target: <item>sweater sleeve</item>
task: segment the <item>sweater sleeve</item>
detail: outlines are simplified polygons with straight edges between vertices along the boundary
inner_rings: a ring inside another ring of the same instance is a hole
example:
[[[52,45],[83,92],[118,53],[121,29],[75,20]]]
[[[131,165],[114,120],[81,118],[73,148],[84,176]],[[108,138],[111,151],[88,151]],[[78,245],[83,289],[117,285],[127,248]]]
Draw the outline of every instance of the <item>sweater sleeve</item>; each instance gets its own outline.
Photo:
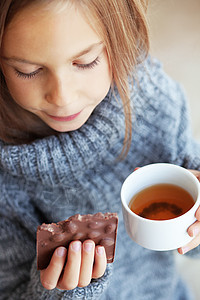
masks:
[[[13,292],[9,292],[8,296],[4,299],[13,300],[23,300],[27,299],[40,300],[57,300],[55,299],[64,300],[85,299],[89,300],[94,299],[92,300],[100,299],[103,292],[106,288],[108,284],[108,278],[110,275],[110,271],[111,267],[109,266],[106,271],[104,275],[101,279],[97,280],[92,280],[88,286],[84,288],[76,288],[72,290],[67,291],[63,291],[56,288],[50,291],[44,289],[40,282],[39,273],[36,269],[36,260],[34,260],[32,268],[30,274],[30,279],[27,283],[23,283],[18,286]]]

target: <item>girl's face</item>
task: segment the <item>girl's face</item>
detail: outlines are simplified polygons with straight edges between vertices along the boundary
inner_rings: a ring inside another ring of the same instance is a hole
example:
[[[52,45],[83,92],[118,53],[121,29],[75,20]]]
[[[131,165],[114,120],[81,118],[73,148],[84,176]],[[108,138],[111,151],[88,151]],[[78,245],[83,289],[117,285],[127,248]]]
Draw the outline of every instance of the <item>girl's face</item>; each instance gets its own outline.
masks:
[[[3,39],[1,54],[1,65],[9,91],[15,101],[26,110],[36,115],[52,128],[61,132],[75,130],[81,127],[87,120],[95,108],[104,98],[108,92],[111,84],[111,73],[105,48],[103,42],[95,32],[89,25],[80,12],[74,6],[70,6],[70,8],[66,8],[61,11],[52,11],[48,10],[43,7],[28,7],[24,9],[16,15],[6,29]]]

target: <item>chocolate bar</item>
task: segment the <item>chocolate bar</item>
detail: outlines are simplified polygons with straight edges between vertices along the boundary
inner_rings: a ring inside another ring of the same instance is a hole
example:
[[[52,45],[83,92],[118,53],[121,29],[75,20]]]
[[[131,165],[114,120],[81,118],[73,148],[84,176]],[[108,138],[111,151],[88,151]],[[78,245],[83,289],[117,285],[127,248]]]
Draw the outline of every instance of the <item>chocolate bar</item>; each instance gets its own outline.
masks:
[[[48,265],[55,249],[60,246],[63,246],[67,248],[71,241],[75,240],[79,240],[82,242],[87,239],[90,239],[94,241],[96,245],[101,245],[105,247],[106,254],[108,263],[112,263],[114,259],[116,240],[118,220],[118,217],[116,213],[98,213],[93,215],[89,214],[87,215],[83,215],[77,214],[64,221],[61,221],[57,223],[46,224],[44,223],[37,228],[37,266],[38,270],[45,269]]]

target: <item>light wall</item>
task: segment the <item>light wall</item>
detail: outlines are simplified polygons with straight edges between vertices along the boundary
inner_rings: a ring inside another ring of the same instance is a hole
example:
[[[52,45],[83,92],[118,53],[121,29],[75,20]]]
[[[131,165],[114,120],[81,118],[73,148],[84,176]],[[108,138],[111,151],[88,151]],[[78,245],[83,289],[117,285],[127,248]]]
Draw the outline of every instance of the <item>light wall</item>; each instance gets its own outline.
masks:
[[[149,0],[149,8],[148,13],[150,26],[151,46],[151,53],[162,61],[164,65],[164,69],[175,79],[179,81],[184,85],[190,106],[191,110],[193,132],[196,139],[200,140],[200,0]]]

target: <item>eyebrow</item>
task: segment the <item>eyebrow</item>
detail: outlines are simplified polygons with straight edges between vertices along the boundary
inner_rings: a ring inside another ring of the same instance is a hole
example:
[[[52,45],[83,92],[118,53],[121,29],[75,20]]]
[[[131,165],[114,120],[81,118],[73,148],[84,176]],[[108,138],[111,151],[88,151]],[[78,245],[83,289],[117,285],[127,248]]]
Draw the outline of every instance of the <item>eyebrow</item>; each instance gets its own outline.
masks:
[[[74,56],[70,58],[70,60],[74,60],[79,58],[85,55],[96,48],[98,48],[101,44],[102,46],[103,42],[97,42],[99,43],[95,43],[91,45]],[[17,62],[27,64],[40,65],[42,64],[38,63],[28,60],[20,58],[14,56],[10,57],[6,57],[2,56],[1,58],[7,61],[12,62]]]
[[[91,45],[74,56],[69,60],[73,60],[85,55],[86,54],[103,44],[102,40],[101,42],[96,43]]]

